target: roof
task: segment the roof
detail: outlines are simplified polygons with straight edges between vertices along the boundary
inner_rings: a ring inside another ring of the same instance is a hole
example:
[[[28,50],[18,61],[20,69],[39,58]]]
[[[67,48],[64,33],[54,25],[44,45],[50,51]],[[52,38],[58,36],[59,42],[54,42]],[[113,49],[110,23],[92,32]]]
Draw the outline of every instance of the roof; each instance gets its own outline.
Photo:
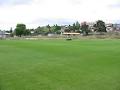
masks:
[[[65,35],[79,35],[81,33],[62,33]]]

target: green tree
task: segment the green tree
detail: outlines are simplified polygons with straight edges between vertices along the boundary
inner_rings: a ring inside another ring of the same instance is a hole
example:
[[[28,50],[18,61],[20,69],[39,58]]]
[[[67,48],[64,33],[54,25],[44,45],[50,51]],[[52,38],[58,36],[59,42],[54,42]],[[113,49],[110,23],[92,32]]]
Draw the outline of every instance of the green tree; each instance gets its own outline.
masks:
[[[12,26],[10,29],[10,33],[13,33]]]
[[[94,24],[95,31],[100,32],[107,32],[106,29],[105,22],[101,21],[103,20],[99,20],[95,23],[97,24]]]
[[[26,25],[24,24],[17,24],[15,30],[16,36],[22,37],[20,36],[24,35],[26,29]]]
[[[49,24],[46,26],[48,28],[49,32],[50,34],[51,32],[51,28]]]
[[[14,35],[12,27],[10,29],[10,36],[13,37]]]
[[[31,33],[30,29],[25,29],[23,34],[26,36],[26,35],[30,35]]]
[[[61,26],[58,26],[57,24],[51,27],[53,33],[55,33],[60,34]]]
[[[85,23],[87,22],[85,22],[81,24],[81,28],[83,35],[88,35],[89,30],[89,26]]]
[[[73,32],[75,32],[76,28],[76,24],[74,22],[72,28],[73,26]]]
[[[51,29],[52,31],[51,27],[45,26],[40,27],[40,26],[36,28],[34,34],[36,35],[40,35],[38,34],[43,35],[48,35],[48,33],[51,33]]]
[[[42,33],[42,28],[40,26],[35,29],[35,34],[38,35]]]
[[[79,30],[80,29],[80,25],[78,21],[76,23],[76,30]]]
[[[80,27],[80,25],[78,21],[75,23],[74,22],[72,26],[70,25],[69,24],[69,29],[74,32],[77,31],[79,31]]]

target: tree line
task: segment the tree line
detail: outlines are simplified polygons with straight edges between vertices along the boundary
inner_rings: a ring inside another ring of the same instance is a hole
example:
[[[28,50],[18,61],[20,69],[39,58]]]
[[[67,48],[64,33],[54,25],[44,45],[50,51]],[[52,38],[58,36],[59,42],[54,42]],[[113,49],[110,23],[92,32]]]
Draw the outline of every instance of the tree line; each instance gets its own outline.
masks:
[[[57,25],[50,26],[49,24],[45,26],[40,27],[42,26],[40,26],[35,29],[27,29],[25,24],[17,24],[15,29],[13,32],[12,28],[10,31],[11,35],[15,35],[21,37],[21,36],[34,35],[48,35],[49,33],[56,34],[60,34],[61,32],[61,30],[62,26],[55,24]],[[84,35],[88,35],[88,34],[90,31],[89,25],[85,22],[81,23],[81,25],[78,21],[72,24],[73,25],[68,25],[67,29],[65,29],[65,32],[70,32],[83,33]],[[95,32],[106,32],[106,29],[105,22],[101,20],[100,20],[96,21],[96,22],[93,26]]]

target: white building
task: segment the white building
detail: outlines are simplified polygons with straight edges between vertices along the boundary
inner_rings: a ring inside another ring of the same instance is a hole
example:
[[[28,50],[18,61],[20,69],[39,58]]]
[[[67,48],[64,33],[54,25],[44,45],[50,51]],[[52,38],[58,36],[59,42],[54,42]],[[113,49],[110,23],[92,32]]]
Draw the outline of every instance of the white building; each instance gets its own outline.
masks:
[[[1,31],[0,29],[0,38],[5,38],[11,35],[10,34],[10,33],[5,32],[7,31]]]

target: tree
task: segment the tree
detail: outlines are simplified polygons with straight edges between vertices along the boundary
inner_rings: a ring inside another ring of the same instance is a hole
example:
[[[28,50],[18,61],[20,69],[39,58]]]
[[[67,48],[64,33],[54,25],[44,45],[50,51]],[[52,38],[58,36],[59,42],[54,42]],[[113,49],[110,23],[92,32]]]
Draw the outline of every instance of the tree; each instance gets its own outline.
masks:
[[[38,35],[42,33],[42,28],[40,26],[35,29],[35,34]]]
[[[76,28],[76,24],[74,22],[72,28],[73,26],[73,32],[75,32]]]
[[[75,23],[74,22],[72,26],[70,25],[69,24],[69,29],[74,32],[77,31],[79,31],[80,27],[80,25],[78,21]]]
[[[49,30],[49,34],[51,32],[51,28],[49,24],[46,26]]]
[[[10,36],[13,37],[14,35],[12,27],[11,26],[9,33],[10,31]]]
[[[96,25],[95,23],[93,27],[95,28],[95,31],[100,32],[107,32],[106,29],[105,22],[101,21],[103,20],[98,20],[96,23]]]
[[[89,29],[88,30],[89,26],[85,23],[87,22],[83,22],[81,25],[81,28],[83,35],[88,35]]]
[[[30,35],[31,33],[30,29],[25,29],[23,34],[26,36],[26,35]]]
[[[12,26],[10,29],[10,33],[13,33]]]
[[[57,24],[51,27],[53,33],[55,33],[60,34],[61,26],[58,26]]]
[[[26,29],[26,25],[24,24],[17,24],[15,30],[16,36],[22,37],[20,36],[24,35]]]
[[[79,30],[80,29],[80,25],[78,21],[76,23],[76,30]]]

